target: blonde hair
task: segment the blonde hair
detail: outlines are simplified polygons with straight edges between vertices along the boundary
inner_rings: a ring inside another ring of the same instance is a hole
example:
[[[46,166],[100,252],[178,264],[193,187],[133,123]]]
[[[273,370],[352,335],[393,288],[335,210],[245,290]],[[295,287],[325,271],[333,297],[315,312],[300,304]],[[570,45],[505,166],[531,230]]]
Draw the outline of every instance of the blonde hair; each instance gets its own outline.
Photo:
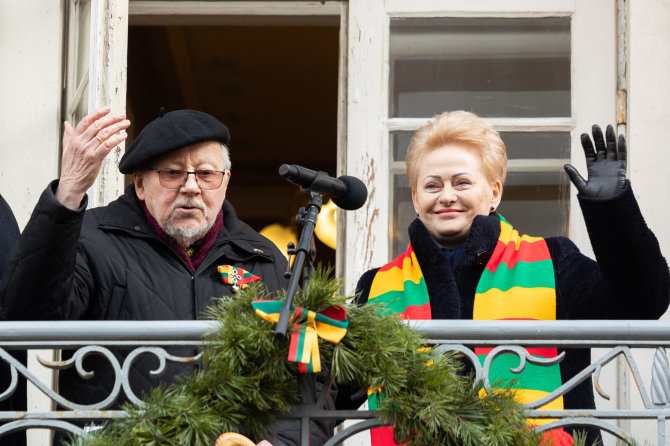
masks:
[[[492,183],[499,179],[502,185],[505,181],[507,165],[506,148],[498,133],[492,125],[470,112],[460,111],[445,112],[434,117],[432,121],[417,130],[409,144],[406,157],[406,174],[412,188],[416,188],[418,179],[418,167],[423,156],[430,151],[452,144],[470,150],[479,156],[485,176]]]

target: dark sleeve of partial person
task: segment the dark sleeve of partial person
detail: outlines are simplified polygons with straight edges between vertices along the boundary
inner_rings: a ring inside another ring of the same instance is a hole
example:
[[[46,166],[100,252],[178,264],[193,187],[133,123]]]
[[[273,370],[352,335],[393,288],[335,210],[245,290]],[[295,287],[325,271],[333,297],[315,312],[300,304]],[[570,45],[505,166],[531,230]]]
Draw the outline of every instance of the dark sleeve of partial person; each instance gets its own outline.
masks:
[[[73,312],[73,306],[85,308],[89,290],[91,286],[90,275],[82,271],[75,275],[77,259],[77,245],[86,206],[86,197],[82,202],[79,210],[71,210],[62,205],[54,196],[58,181],[53,181],[41,196],[26,227],[20,237],[18,248],[13,251],[6,265],[2,294],[0,298],[0,316],[8,320],[51,320],[68,319]]]
[[[548,239],[557,275],[557,290],[560,296],[559,319],[658,319],[668,308],[670,289],[670,276],[667,263],[661,252],[658,241],[645,222],[628,180],[622,192],[611,199],[601,199],[578,196],[597,263],[581,254],[574,244],[565,238]]]
[[[3,275],[5,263],[11,250],[18,240],[20,233],[19,228],[13,213],[8,204],[0,194],[0,278]]]
[[[11,251],[17,243],[20,235],[19,228],[13,213],[7,202],[0,195],[0,279],[3,274],[5,263]],[[26,380],[20,378],[13,395],[3,401],[0,401],[0,411],[23,411],[27,410],[26,386]],[[26,431],[20,431],[2,437],[2,444],[6,446],[26,446]],[[3,362],[0,365],[0,392],[6,391],[11,381],[11,367]],[[25,366],[27,363],[27,354],[25,350],[9,351],[13,358]]]
[[[375,276],[379,269],[380,268],[374,268],[364,273],[359,279],[356,287],[355,294],[354,302],[359,305],[365,305],[368,301],[370,289]]]
[[[355,385],[340,385],[336,401],[336,406],[338,410],[357,410],[367,399],[367,388],[362,389]],[[367,303],[372,282],[379,268],[375,268],[368,271],[361,276],[356,286],[354,302],[358,305],[364,305]],[[345,420],[338,420],[339,423]]]

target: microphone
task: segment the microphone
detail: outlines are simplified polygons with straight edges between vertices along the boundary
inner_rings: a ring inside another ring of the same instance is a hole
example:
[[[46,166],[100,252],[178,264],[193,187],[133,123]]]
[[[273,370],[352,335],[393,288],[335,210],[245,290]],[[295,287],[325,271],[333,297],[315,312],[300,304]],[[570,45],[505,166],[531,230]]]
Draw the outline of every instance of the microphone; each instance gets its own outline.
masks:
[[[282,164],[279,169],[279,174],[291,182],[298,185],[303,189],[308,189],[316,192],[327,193],[331,196],[334,203],[339,207],[346,210],[354,210],[363,206],[367,199],[367,189],[364,183],[360,179],[350,176],[343,175],[338,178],[331,178],[326,172],[320,171],[314,171],[301,166],[296,165]]]

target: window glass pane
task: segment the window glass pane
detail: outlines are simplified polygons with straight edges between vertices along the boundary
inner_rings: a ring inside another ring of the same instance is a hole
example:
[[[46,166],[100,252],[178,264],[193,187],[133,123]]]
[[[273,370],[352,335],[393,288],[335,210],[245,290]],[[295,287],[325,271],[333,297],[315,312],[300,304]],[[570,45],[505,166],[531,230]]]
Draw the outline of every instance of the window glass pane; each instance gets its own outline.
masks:
[[[72,42],[76,47],[76,62],[75,85],[79,85],[83,76],[86,72],[89,64],[90,32],[90,24],[91,8],[90,1],[85,1],[81,0],[76,7],[76,23],[77,27],[75,33],[76,37],[76,41]]]
[[[570,149],[571,145],[570,134],[566,132],[500,132],[500,135],[506,146],[508,159],[512,160],[521,159],[565,159],[567,163],[570,158]],[[391,133],[390,149],[393,156],[393,161],[404,161],[406,157],[408,145],[415,131],[397,131]]]
[[[397,131],[395,132],[391,132],[391,149],[393,156],[393,161],[405,161],[408,146],[415,131]]]
[[[565,132],[500,132],[501,137],[506,146],[508,159],[565,159],[567,163],[570,158],[570,150],[571,142],[569,133]]]
[[[393,220],[397,224],[389,226],[392,228],[390,236],[391,258],[395,257],[406,250],[409,242],[408,229],[409,225],[416,217],[411,198],[411,190],[408,180],[404,174],[397,174],[393,176],[393,201],[392,216]]]
[[[570,116],[570,18],[394,18],[391,23],[390,52],[390,117],[429,117],[447,110],[465,109],[484,117],[533,117]]]
[[[83,119],[88,113],[88,92],[89,88],[87,85],[75,109],[74,114],[73,123],[77,123]]]
[[[558,172],[509,172],[503,190],[502,201],[497,211],[505,217],[519,232],[535,236],[549,237],[554,236],[568,236],[569,224],[568,212],[570,183],[566,173],[562,171]]]

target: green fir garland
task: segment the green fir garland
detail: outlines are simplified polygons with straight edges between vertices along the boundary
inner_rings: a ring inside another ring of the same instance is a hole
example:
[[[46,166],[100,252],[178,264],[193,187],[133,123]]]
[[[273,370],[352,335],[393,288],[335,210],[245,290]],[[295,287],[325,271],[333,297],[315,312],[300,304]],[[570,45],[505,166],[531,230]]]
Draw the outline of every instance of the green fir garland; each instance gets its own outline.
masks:
[[[437,354],[424,347],[427,340],[395,316],[384,315],[380,307],[350,305],[342,294],[340,281],[329,278],[330,270],[318,269],[306,288],[295,296],[294,304],[317,312],[334,305],[346,307],[350,329],[338,345],[319,340],[321,360],[336,383],[356,388],[382,388],[385,396],[380,402],[379,410],[382,421],[395,427],[396,437],[412,445],[540,445],[540,436],[527,426],[525,407],[514,401],[511,391],[503,390],[481,397],[471,377],[458,375],[462,367],[455,354]],[[72,446],[136,446],[140,445],[211,446],[220,434],[230,431],[242,431],[254,438],[263,438],[278,415],[287,414],[300,399],[296,384],[297,364],[287,361],[289,340],[278,342],[274,337],[274,325],[257,316],[250,305],[254,299],[270,299],[263,287],[255,285],[239,292],[232,298],[222,298],[209,308],[207,316],[220,322],[220,328],[206,337],[209,342],[203,346],[202,367],[191,375],[179,379],[175,384],[158,386],[145,398],[143,407],[124,405],[129,417],[110,422],[102,430],[69,440]],[[286,297],[280,292],[275,298],[282,300]]]

